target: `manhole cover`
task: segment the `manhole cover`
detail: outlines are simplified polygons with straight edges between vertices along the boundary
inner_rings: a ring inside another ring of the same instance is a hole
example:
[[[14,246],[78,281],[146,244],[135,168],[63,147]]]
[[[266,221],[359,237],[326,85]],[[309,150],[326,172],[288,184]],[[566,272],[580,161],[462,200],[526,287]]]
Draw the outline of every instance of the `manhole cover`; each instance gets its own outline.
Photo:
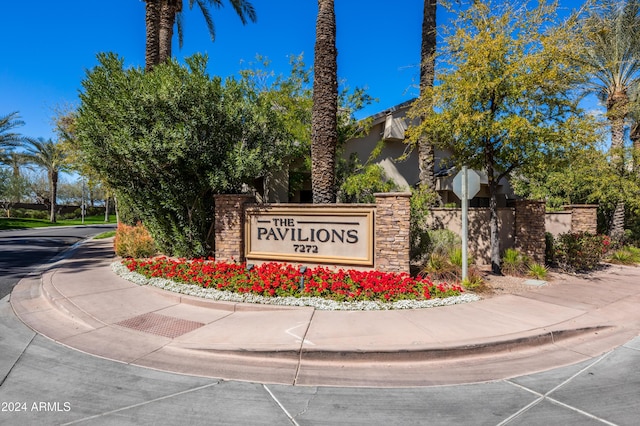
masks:
[[[165,337],[171,338],[175,338],[192,331],[204,325],[203,323],[176,318],[154,313],[147,313],[116,323],[116,325]]]

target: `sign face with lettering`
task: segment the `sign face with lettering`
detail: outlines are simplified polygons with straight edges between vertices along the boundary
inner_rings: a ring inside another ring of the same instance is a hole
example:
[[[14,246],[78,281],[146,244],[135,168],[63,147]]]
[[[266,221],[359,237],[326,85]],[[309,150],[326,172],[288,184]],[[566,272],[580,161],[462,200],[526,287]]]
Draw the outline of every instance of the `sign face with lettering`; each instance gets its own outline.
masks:
[[[245,257],[249,260],[277,260],[291,262],[327,263],[353,265],[373,266],[373,214],[373,208],[311,207],[307,208],[295,207],[253,207],[246,210]]]

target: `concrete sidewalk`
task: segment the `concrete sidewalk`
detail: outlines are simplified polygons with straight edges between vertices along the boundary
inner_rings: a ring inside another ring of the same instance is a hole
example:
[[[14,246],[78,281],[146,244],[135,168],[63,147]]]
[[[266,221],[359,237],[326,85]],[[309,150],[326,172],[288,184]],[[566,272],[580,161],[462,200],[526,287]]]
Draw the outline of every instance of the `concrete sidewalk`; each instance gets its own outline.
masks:
[[[629,341],[640,334],[640,268],[613,266],[588,278],[575,278],[518,295],[504,295],[468,304],[417,310],[375,311],[317,311],[312,308],[293,308],[208,301],[133,284],[115,275],[109,267],[114,258],[110,240],[92,240],[81,246],[71,257],[60,262],[41,276],[23,279],[12,291],[11,303],[16,314],[29,327],[59,343],[98,356],[130,364],[179,373],[227,379],[280,384],[389,387],[468,383],[495,380],[528,374],[591,359]]]

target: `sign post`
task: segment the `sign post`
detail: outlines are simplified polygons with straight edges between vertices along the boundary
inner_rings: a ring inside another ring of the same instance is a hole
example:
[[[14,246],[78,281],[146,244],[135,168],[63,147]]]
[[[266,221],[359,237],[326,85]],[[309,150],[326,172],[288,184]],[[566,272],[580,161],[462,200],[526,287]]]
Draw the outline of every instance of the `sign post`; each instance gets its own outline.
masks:
[[[473,170],[469,171],[467,166],[463,166],[461,171],[453,178],[453,192],[461,199],[462,215],[462,266],[462,280],[466,280],[468,273],[468,200],[472,199],[480,190],[480,176]]]

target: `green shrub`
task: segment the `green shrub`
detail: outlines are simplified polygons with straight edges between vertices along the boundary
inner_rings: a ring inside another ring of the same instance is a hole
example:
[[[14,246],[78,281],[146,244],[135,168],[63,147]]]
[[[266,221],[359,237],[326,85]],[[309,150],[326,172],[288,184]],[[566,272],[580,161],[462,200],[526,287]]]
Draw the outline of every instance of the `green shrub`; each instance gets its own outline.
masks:
[[[462,257],[461,240],[459,236],[450,230],[444,229],[426,231],[424,244],[426,248],[426,259],[421,272],[430,276],[435,280],[452,281],[457,281],[461,280],[462,270]],[[473,263],[473,259],[469,258],[468,262],[469,266]]]
[[[566,271],[579,272],[584,272],[592,270],[596,268],[607,252],[611,243],[609,237],[602,235],[594,235],[584,231],[579,233],[567,233],[559,235],[555,242],[554,253],[555,261],[558,267]]]
[[[459,245],[450,245],[451,242],[449,233],[437,233],[436,235],[447,237],[442,238],[431,252],[424,266],[423,273],[428,275],[436,280],[449,281],[460,281],[462,278],[462,249]],[[468,279],[474,274],[479,275],[479,272],[470,267],[468,270]],[[470,257],[467,261],[468,266],[472,266],[474,260]]]
[[[463,262],[462,259],[462,247],[456,247],[449,251],[449,262],[454,265],[461,270]],[[471,266],[474,262],[474,258],[468,257],[467,260],[467,266]]]
[[[47,210],[41,210],[25,209],[22,208],[18,209],[14,209],[12,215],[17,218],[43,219],[49,219],[50,212]]]
[[[287,167],[287,160],[306,150],[303,143],[298,144],[287,118],[291,113],[286,107],[274,109],[273,92],[259,90],[247,79],[211,77],[208,73],[206,56],[196,55],[185,59],[186,66],[172,60],[158,65],[151,74],[140,68],[124,68],[124,60],[112,54],[99,54],[98,65],[91,69],[82,83],[81,103],[77,111],[76,136],[86,162],[116,194],[119,205],[128,205],[134,217],[141,218],[159,246],[165,254],[188,257],[207,256],[213,252],[211,233],[213,221],[214,193],[239,193],[255,180]]]
[[[466,288],[477,292],[481,292],[486,290],[487,286],[482,275],[476,268],[473,268],[468,271],[467,279],[462,280],[461,284]]]
[[[398,190],[397,184],[387,176],[383,168],[377,164],[368,164],[346,178],[341,186],[342,202],[353,203],[375,203],[374,193],[390,192]]]
[[[527,276],[542,280],[546,279],[548,274],[548,270],[546,266],[533,262],[530,258],[516,249],[510,248],[505,250],[503,255],[501,269],[504,274],[519,277]]]
[[[433,252],[429,256],[426,262],[422,273],[431,277],[432,279],[440,281],[459,281],[461,278],[461,268],[452,263],[448,255]]]
[[[540,280],[544,280],[547,278],[548,274],[548,268],[544,265],[543,265],[536,263],[530,263],[528,266],[528,275],[533,278]]]
[[[429,243],[429,252],[436,253],[448,256],[452,251],[461,247],[461,238],[455,233],[447,229],[438,229],[428,231]]]
[[[526,256],[517,250],[512,248],[507,248],[503,255],[501,268],[503,273],[507,275],[516,276],[522,276],[526,273],[529,260]]]
[[[140,258],[151,257],[157,253],[157,249],[153,239],[143,224],[139,223],[135,226],[126,225],[121,223],[119,224],[115,234],[114,247],[116,254],[124,258]]]
[[[640,249],[632,246],[626,246],[621,249],[615,251],[610,254],[608,258],[609,262],[617,264],[632,265],[640,263]]]
[[[640,262],[640,248],[634,246],[630,246],[630,245],[623,248],[627,251],[631,253],[636,260],[634,261],[639,262]]]
[[[410,200],[411,219],[410,226],[410,257],[412,262],[420,264],[428,257],[430,249],[430,232],[427,226],[427,219],[429,214],[429,210],[436,202],[438,195],[433,191],[422,188],[412,190],[412,196]]]

